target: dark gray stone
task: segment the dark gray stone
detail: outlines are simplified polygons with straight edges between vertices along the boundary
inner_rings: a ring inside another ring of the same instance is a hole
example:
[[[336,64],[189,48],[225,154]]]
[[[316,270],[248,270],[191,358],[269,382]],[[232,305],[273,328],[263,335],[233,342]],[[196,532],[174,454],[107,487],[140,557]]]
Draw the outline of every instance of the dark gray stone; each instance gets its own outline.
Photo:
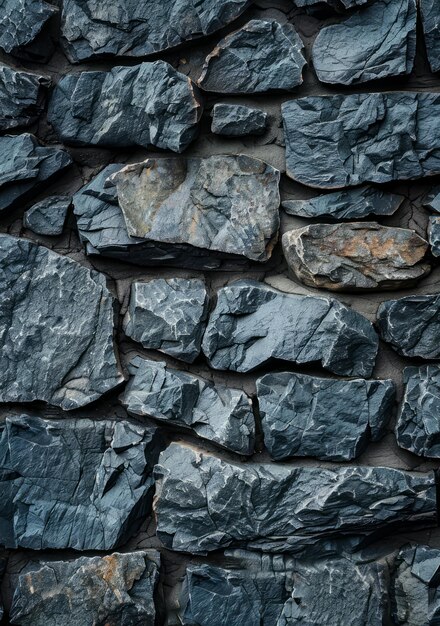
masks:
[[[29,125],[36,121],[43,110],[45,94],[45,88],[49,86],[51,80],[47,77],[27,72],[15,70],[15,69],[6,65],[0,65],[0,131],[3,131]]]
[[[198,83],[201,88],[206,91],[222,93],[260,93],[272,90],[291,90],[303,83],[302,72],[306,62],[303,52],[303,42],[291,24],[281,24],[274,20],[251,20],[241,29],[230,34],[220,41],[206,59]]]
[[[366,539],[400,526],[407,530],[412,523],[436,524],[436,490],[434,473],[416,474],[383,467],[339,467],[335,469],[283,466],[272,464],[233,465],[213,456],[199,452],[190,447],[172,443],[161,455],[154,472],[156,483],[155,509],[158,537],[169,549],[197,554],[237,545],[265,551],[286,552],[299,552],[324,540],[340,537],[353,537]]]
[[[98,56],[118,56],[141,57],[172,48],[200,37],[212,34],[237,18],[250,4],[249,0],[202,0],[195,3],[188,0],[150,0],[146,3],[141,3],[130,0],[116,0],[111,7],[105,6],[98,0],[64,0],[62,12],[62,43],[69,60],[76,63]]]
[[[257,281],[249,280],[239,280],[218,291],[217,304],[210,317],[201,348],[215,369],[233,370],[241,372],[249,371],[273,358],[299,363],[321,362],[322,366],[337,374],[356,376],[371,376],[378,347],[378,337],[367,319],[334,299],[328,298],[285,294]]]
[[[0,558],[0,585],[2,582],[4,573],[5,573],[7,563],[7,559],[5,558]],[[3,599],[0,595],[0,620],[2,620],[4,615],[4,612]]]
[[[435,359],[440,358],[440,295],[417,295],[409,296],[395,300],[389,300],[380,304],[377,313],[377,326],[382,339],[391,344],[399,354],[409,357],[419,357],[427,359]]]
[[[299,7],[313,7],[319,4],[326,4],[333,8],[338,9],[349,9],[365,5],[370,0],[293,0],[294,4]]]
[[[325,27],[320,30],[314,43],[312,53],[313,65],[319,80],[324,83],[349,85],[399,75],[410,74],[413,68],[416,49],[416,25],[417,13],[415,0],[377,0],[372,4],[355,13],[343,22]]]
[[[424,33],[425,43],[428,58],[431,69],[434,73],[440,71],[440,7],[437,0],[420,0],[421,19]]]
[[[151,146],[181,152],[194,140],[198,132],[198,124],[203,108],[196,89],[191,80],[162,60],[129,67],[115,67],[109,72],[97,71],[68,74],[61,79],[54,91],[48,107],[48,121],[63,141],[76,145],[86,144],[123,147],[138,146],[146,148]]]
[[[414,285],[431,271],[431,265],[424,260],[428,249],[428,243],[412,230],[382,226],[375,222],[363,222],[361,223],[315,224],[286,232],[282,237],[283,252],[289,267],[299,280],[309,286],[337,291],[394,290]]]
[[[130,303],[124,319],[123,328],[126,335],[142,344],[144,348],[156,349],[191,364],[200,355],[202,338],[206,325],[209,301],[204,281],[199,279],[172,278],[170,279],[154,279],[146,283],[134,282],[131,287]]]
[[[51,196],[34,205],[24,213],[23,222],[24,227],[30,229],[36,234],[54,236],[62,234],[68,211],[72,203],[71,197],[63,196]]]
[[[235,137],[239,136],[254,135],[259,135],[265,132],[267,124],[267,113],[261,110],[242,105],[220,103],[214,105],[212,112],[212,118],[211,131],[216,134]]]
[[[154,626],[156,613],[153,595],[159,578],[160,554],[154,550],[145,550],[129,553],[114,553],[102,556],[82,557],[67,561],[42,561],[30,565],[20,574],[14,594],[10,617],[11,623],[23,626],[55,626],[63,621],[70,626],[88,626],[94,624],[128,626]]]
[[[41,0],[0,0],[0,47],[5,52],[15,55],[36,57],[37,60],[45,60],[53,48],[46,41],[42,41],[39,45],[38,40],[47,21],[58,12],[58,8]]]
[[[0,137],[0,212],[13,207],[37,191],[43,184],[48,182],[56,174],[62,171],[71,164],[72,160],[67,152],[58,148],[41,146],[36,138],[28,133],[18,135]]]
[[[432,216],[429,219],[428,233],[428,237],[431,248],[431,252],[434,257],[440,257],[440,217]]]
[[[39,400],[71,410],[92,402],[123,381],[113,343],[114,300],[107,288],[104,276],[81,266],[76,262],[26,240],[0,233],[0,290],[2,294],[0,309],[0,402],[30,402]]]
[[[268,374],[257,380],[257,394],[266,448],[274,460],[280,460],[295,456],[308,456],[337,461],[345,461],[355,459],[367,446],[369,440],[376,441],[382,437],[392,412],[395,399],[395,386],[391,380],[338,380],[285,372]]]
[[[126,542],[145,519],[150,511],[153,481],[150,473],[162,444],[155,428],[136,425],[125,421],[78,419],[44,420],[34,416],[16,416],[5,419],[0,441],[0,491],[2,506],[0,513],[0,542],[8,548],[46,549],[111,550]]]
[[[423,206],[436,212],[436,213],[440,213],[440,187],[437,186],[432,188],[430,192],[425,196],[423,202]]]
[[[254,454],[255,423],[250,400],[243,391],[221,385],[214,386],[203,379],[190,374],[169,368],[164,362],[157,362],[136,357],[129,366],[130,380],[121,398],[129,413],[135,416],[145,416],[193,430],[200,437],[243,455]]]
[[[286,212],[291,215],[308,218],[331,218],[337,220],[361,219],[370,215],[385,216],[393,215],[403,202],[405,197],[371,187],[360,187],[317,196],[307,200],[289,200],[282,202],[282,206]]]
[[[436,93],[416,92],[393,92],[389,93],[363,93],[348,95],[320,96],[300,98],[286,102],[282,105],[286,146],[286,163],[288,176],[300,183],[319,188],[337,188],[356,185],[367,182],[382,183],[398,180],[415,179],[440,173],[440,127],[436,122],[440,108],[440,95]]]

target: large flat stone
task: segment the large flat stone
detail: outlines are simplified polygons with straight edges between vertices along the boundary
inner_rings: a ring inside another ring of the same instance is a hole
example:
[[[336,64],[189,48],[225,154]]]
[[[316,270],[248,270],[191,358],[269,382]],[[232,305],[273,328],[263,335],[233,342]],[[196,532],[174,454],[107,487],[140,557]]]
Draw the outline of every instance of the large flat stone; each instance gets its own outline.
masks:
[[[26,211],[23,217],[23,223],[24,227],[30,229],[36,234],[54,236],[62,234],[68,211],[72,203],[71,197],[67,196],[51,196],[34,205]]]
[[[0,490],[2,505],[0,516],[0,542],[8,548],[46,549],[111,550],[126,542],[145,519],[151,508],[152,485],[151,470],[157,459],[160,443],[156,429],[149,427],[143,427],[123,421],[80,419],[44,420],[31,415],[6,418],[0,440]]]
[[[357,185],[365,182],[382,183],[398,180],[411,180],[440,173],[440,127],[436,122],[440,106],[440,95],[436,93],[416,92],[394,92],[390,93],[364,93],[344,95],[306,97],[288,101],[282,105],[286,146],[286,163],[288,176],[300,183],[319,188],[338,188]]]
[[[162,60],[129,67],[114,67],[110,72],[98,71],[69,74],[61,78],[53,93],[48,110],[48,121],[63,141],[75,145],[95,145],[125,147],[138,146],[146,148],[151,146],[181,152],[194,140],[198,132],[198,124],[203,108],[196,89],[191,80]]]
[[[4,52],[19,56],[27,56],[34,57],[38,60],[45,60],[48,52],[52,52],[51,46],[45,41],[37,42],[46,24],[51,17],[58,13],[58,7],[41,0],[2,0],[0,19],[0,47]]]
[[[274,358],[297,363],[320,362],[322,366],[337,374],[356,376],[371,376],[378,347],[378,337],[367,319],[334,299],[311,296],[291,295],[280,292],[262,283],[251,280],[239,280],[218,291],[217,304],[210,317],[201,348],[215,369],[233,370],[241,372],[250,371]]]
[[[250,398],[242,391],[229,386],[211,384],[201,378],[170,368],[163,362],[158,362],[136,357],[129,366],[130,380],[121,398],[129,413],[135,416],[150,417],[163,422],[190,429],[200,437],[240,454],[249,455],[254,452],[255,424]]]
[[[123,381],[113,343],[114,300],[107,288],[104,276],[81,266],[76,262],[26,240],[0,234],[0,288],[2,295],[0,306],[0,402],[30,402],[39,400],[71,410],[92,402]]]
[[[425,259],[429,244],[412,230],[382,226],[375,222],[363,222],[361,223],[315,224],[286,232],[282,237],[283,252],[289,267],[298,279],[306,285],[336,291],[390,290],[404,288],[414,285],[431,271],[431,266]]]
[[[30,564],[20,573],[14,593],[10,616],[11,623],[23,626],[47,626],[53,623],[54,618],[62,620],[69,626],[86,626],[94,624],[154,626],[156,613],[153,595],[159,578],[160,554],[153,549],[129,553],[113,553],[109,555],[77,558],[73,560],[57,561],[48,560]]]
[[[319,80],[325,83],[350,85],[387,77],[410,74],[413,68],[416,49],[416,25],[417,13],[415,0],[377,0],[372,4],[355,13],[343,22],[321,28],[315,40],[312,52],[313,65]]]
[[[161,455],[154,472],[156,480],[155,510],[158,536],[167,548],[182,552],[204,553],[226,547],[239,545],[265,551],[284,552],[288,551],[299,552],[324,540],[340,537],[367,538],[400,526],[407,530],[412,523],[436,524],[436,490],[434,473],[414,474],[394,469],[379,467],[339,467],[335,469],[259,464],[236,465],[228,463],[214,456],[198,452],[190,447],[172,443]]]
[[[172,48],[192,40],[209,35],[222,28],[238,17],[250,4],[249,0],[205,0],[195,3],[189,0],[150,0],[146,3],[141,3],[130,0],[116,0],[111,7],[105,6],[98,0],[64,0],[62,12],[62,45],[69,59],[74,63],[100,56],[142,57]]]
[[[233,137],[251,135],[260,135],[265,132],[267,124],[267,113],[263,110],[241,105],[218,103],[213,106],[211,117],[212,116],[211,132],[221,135]]]
[[[432,71],[437,73],[440,69],[440,6],[436,0],[420,0],[420,8],[422,25],[424,33],[425,45],[429,63]]]
[[[0,65],[0,131],[4,131],[20,127],[27,126],[35,122],[39,117],[44,107],[45,89],[50,83],[50,79],[44,76],[28,72],[20,71],[6,65]]]
[[[395,386],[391,380],[338,380],[285,372],[268,374],[257,380],[257,395],[265,445],[274,460],[280,460],[295,456],[302,457],[307,456],[337,461],[352,460],[365,450],[370,440],[377,441],[383,436],[388,421],[391,416],[395,399]]]
[[[302,72],[306,62],[303,52],[303,42],[291,24],[281,24],[274,20],[251,20],[245,26],[222,39],[206,58],[198,84],[205,91],[221,93],[260,93],[272,90],[293,90],[303,82]]]

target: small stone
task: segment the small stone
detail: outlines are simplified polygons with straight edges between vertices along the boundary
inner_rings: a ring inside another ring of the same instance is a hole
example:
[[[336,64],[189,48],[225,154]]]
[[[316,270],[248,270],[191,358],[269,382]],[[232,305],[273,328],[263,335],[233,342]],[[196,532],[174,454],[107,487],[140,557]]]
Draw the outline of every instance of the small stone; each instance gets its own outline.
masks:
[[[41,146],[36,138],[32,134],[25,133],[20,135],[0,137],[0,212],[13,207],[30,195],[34,194],[43,184],[48,182],[55,174],[59,173],[69,166],[72,161],[70,155],[65,151],[57,148]]]
[[[440,359],[440,295],[415,295],[393,300],[382,302],[377,311],[377,327],[382,339],[391,344],[396,351],[403,356],[412,357],[419,357],[427,359]]]
[[[121,398],[129,413],[135,416],[148,417],[193,430],[198,436],[240,454],[247,455],[253,454],[255,438],[255,423],[250,399],[241,390],[221,385],[214,386],[201,378],[168,367],[166,363],[153,361],[136,357],[129,366],[130,380]]]
[[[24,126],[28,126],[38,120],[44,106],[45,88],[49,86],[50,82],[49,78],[44,76],[22,71],[19,71],[5,65],[0,65],[0,131],[4,131]]]
[[[285,372],[268,374],[257,380],[257,395],[264,436],[265,445],[273,459],[280,460],[295,456],[303,457],[307,456],[337,461],[346,461],[354,459],[365,450],[369,441],[377,441],[383,436],[386,426],[391,415],[395,399],[395,386],[391,380],[338,380]]]
[[[218,103],[214,105],[212,112],[212,120],[211,131],[216,134],[234,137],[250,135],[260,135],[265,132],[267,124],[267,113],[262,110],[240,105]]]
[[[434,257],[440,257],[440,217],[432,216],[429,218],[428,235],[429,241],[431,248],[431,252]]]
[[[434,186],[431,190],[424,198],[423,202],[423,206],[436,212],[440,214],[440,186]]]
[[[43,28],[51,17],[58,13],[58,8],[41,0],[2,0],[0,18],[0,47],[4,52],[18,56],[33,56],[38,60],[46,60],[48,53],[52,52],[52,47],[45,42],[38,45],[37,39],[41,34]]]
[[[404,197],[371,187],[362,187],[343,190],[332,193],[317,196],[307,200],[289,200],[282,202],[282,206],[286,212],[291,215],[308,218],[330,218],[336,220],[360,219],[370,215],[385,216],[393,215],[402,204]]]
[[[351,537],[364,541],[401,526],[406,532],[412,523],[437,525],[435,473],[411,473],[385,467],[355,467],[343,466],[332,469],[317,467],[296,467],[271,464],[231,464],[211,455],[199,452],[188,446],[172,443],[161,455],[155,468],[156,490],[154,506],[157,523],[157,535],[166,547],[172,550],[201,554],[230,546],[239,546],[270,552],[300,552],[319,543],[337,537]]]
[[[156,429],[137,425],[124,421],[80,419],[44,420],[34,416],[7,417],[2,430],[0,442],[0,493],[2,504],[0,519],[2,531],[0,542],[7,548],[97,550],[111,550],[126,542],[138,529],[150,511],[153,482],[151,472],[162,445]]]
[[[315,39],[312,52],[313,64],[319,80],[324,83],[349,85],[394,76],[410,74],[413,68],[416,49],[416,25],[417,13],[415,0],[377,0],[372,4],[355,13],[343,22],[322,28]]]
[[[190,79],[177,71],[163,60],[129,67],[115,67],[110,71],[90,71],[65,75],[55,88],[48,109],[48,121],[63,141],[75,145],[95,145],[123,147],[140,146],[146,148],[151,146],[181,152],[195,139],[203,107],[194,85]]]
[[[336,291],[388,290],[403,288],[414,285],[423,277],[430,273],[431,267],[424,259],[428,249],[428,243],[412,230],[382,226],[374,222],[361,223],[315,224],[286,232],[282,237],[283,251],[289,267],[298,279],[308,286]]]
[[[0,402],[31,402],[39,400],[70,410],[79,408],[97,399],[123,381],[113,343],[114,300],[106,285],[104,276],[82,266],[68,257],[62,256],[26,240],[0,234],[0,289],[2,296],[0,307]]]
[[[51,196],[34,205],[24,213],[23,222],[24,227],[30,229],[36,234],[54,236],[62,234],[67,214],[72,202],[71,197],[61,196]]]
[[[312,363],[321,362],[322,366],[337,374],[351,376],[371,376],[378,348],[378,338],[370,322],[361,315],[334,299],[314,296],[291,295],[280,292],[262,283],[251,280],[239,280],[219,290],[215,309],[211,314],[202,345],[203,350],[213,368],[247,372],[274,358],[297,363]]]
[[[436,93],[418,92],[391,92],[387,93],[362,93],[343,95],[306,97],[288,101],[282,105],[286,147],[286,159],[287,175],[299,183],[318,188],[338,188],[366,183],[384,183],[396,180],[411,180],[440,173],[440,126],[435,123],[440,109],[440,95]]]
[[[306,62],[303,52],[303,42],[292,25],[279,23],[273,20],[251,20],[245,26],[223,38],[206,58],[198,84],[205,91],[221,93],[261,93],[272,90],[293,90],[303,82],[302,72]]]
[[[422,25],[424,33],[425,45],[429,63],[432,72],[436,72],[440,71],[440,7],[437,0],[420,0],[420,8]]]
[[[130,553],[113,553],[108,555],[76,558],[73,560],[32,562],[21,571],[14,593],[10,617],[13,624],[24,626],[47,626],[60,617],[70,626],[82,626],[96,624],[106,624],[154,626],[155,618],[154,592],[159,578],[160,553],[154,550],[143,550]]]

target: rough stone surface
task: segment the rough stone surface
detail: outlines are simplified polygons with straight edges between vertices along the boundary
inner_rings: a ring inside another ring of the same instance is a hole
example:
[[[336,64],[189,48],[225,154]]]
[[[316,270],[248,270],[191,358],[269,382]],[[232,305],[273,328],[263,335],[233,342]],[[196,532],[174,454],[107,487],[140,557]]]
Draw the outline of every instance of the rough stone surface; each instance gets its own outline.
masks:
[[[267,124],[267,113],[261,110],[241,105],[218,103],[214,105],[212,112],[212,118],[211,131],[216,134],[228,136],[234,136],[259,135],[265,132]]]
[[[435,185],[431,190],[425,197],[423,201],[423,206],[440,214],[440,187]]]
[[[298,279],[307,285],[335,291],[389,290],[402,288],[417,284],[419,280],[430,272],[431,266],[424,260],[428,249],[428,243],[413,231],[408,229],[386,227],[374,222],[363,223],[315,224],[286,232],[282,237],[283,251],[288,265]]]
[[[299,7],[312,7],[318,4],[326,4],[333,8],[342,9],[349,9],[361,6],[366,4],[370,0],[293,0],[295,5]]]
[[[0,488],[2,507],[0,514],[1,543],[9,548],[47,549],[111,550],[126,542],[138,528],[150,509],[153,481],[150,473],[159,453],[160,441],[156,430],[151,427],[143,427],[123,421],[79,419],[45,420],[31,415],[6,418],[0,441]]]
[[[29,52],[31,56],[46,58],[47,54],[37,46],[36,48],[32,49],[43,28],[50,18],[58,12],[58,8],[41,0],[2,0],[1,4],[0,21],[0,48],[9,53],[20,56],[24,53]],[[31,50],[26,50],[29,46]]]
[[[217,304],[210,317],[203,341],[202,348],[212,367],[219,369],[227,369],[243,372],[249,371],[273,358],[299,363],[321,362],[322,366],[337,374],[356,376],[370,376],[373,369],[378,346],[378,338],[371,325],[363,316],[353,311],[336,300],[322,297],[287,295],[257,281],[239,280],[218,291]]]
[[[145,416],[186,428],[190,428],[200,437],[243,455],[251,455],[254,451],[255,423],[250,400],[244,392],[229,386],[213,385],[202,379],[187,373],[169,368],[166,363],[137,358],[130,364],[130,380],[120,400],[126,406],[129,413],[135,416]]]
[[[273,20],[252,20],[239,30],[225,37],[206,58],[198,84],[205,91],[221,93],[260,93],[272,90],[293,90],[303,82],[302,72],[306,62],[303,53],[303,42],[292,25],[279,23]]]
[[[366,447],[370,439],[375,442],[382,437],[392,412],[395,398],[395,387],[393,381],[367,380],[361,379],[346,381],[285,372],[268,374],[257,380],[257,395],[265,445],[273,459],[280,460],[293,456],[308,456],[337,461],[351,460],[357,457]]]
[[[203,109],[197,91],[189,78],[178,72],[163,60],[129,67],[115,67],[109,72],[102,71],[84,72],[64,76],[57,85],[49,102],[48,121],[63,141],[76,145],[95,145],[124,147],[137,146],[147,147],[151,146],[181,152],[194,140],[198,132],[198,123]]]
[[[40,75],[16,70],[9,66],[0,64],[0,131],[4,131],[30,125],[38,119],[44,107],[45,88],[50,84],[50,79]]]
[[[382,339],[391,344],[399,354],[409,357],[419,357],[427,359],[440,359],[440,295],[417,295],[409,296],[395,300],[389,300],[382,303],[379,307],[377,313],[377,326]]]
[[[203,553],[229,546],[241,545],[264,551],[300,551],[320,541],[342,536],[360,538],[401,525],[406,528],[413,522],[435,523],[436,515],[435,474],[412,474],[394,469],[378,467],[339,467],[334,469],[282,466],[267,464],[234,465],[182,445],[172,443],[161,455],[154,472],[156,480],[155,510],[157,521],[157,534],[166,547],[180,552]]]
[[[144,626],[154,626],[156,614],[153,595],[159,578],[160,555],[155,549],[130,553],[113,553],[109,555],[77,558],[71,561],[42,561],[21,574],[14,594],[11,612],[11,622],[23,626],[51,626],[58,615],[70,626],[86,626],[94,624]]]
[[[69,58],[74,64],[98,56],[118,56],[141,57],[175,47],[194,39],[211,34],[225,26],[238,17],[250,4],[249,0],[202,0],[196,3],[186,0],[151,0],[147,3],[139,3],[132,0],[119,0],[112,6],[110,11],[97,0],[64,0],[62,12],[62,44]]]
[[[355,13],[345,21],[321,29],[314,43],[312,56],[314,68],[320,81],[325,83],[350,85],[387,77],[412,73],[416,49],[416,25],[417,13],[415,0],[377,0],[372,4]]]
[[[118,365],[113,343],[113,298],[107,288],[104,276],[81,266],[76,262],[26,240],[0,234],[0,288],[2,295],[0,306],[0,402],[31,402],[38,399],[70,411],[91,402],[123,381]]]
[[[367,182],[383,183],[395,180],[415,179],[440,173],[440,127],[435,123],[440,109],[440,95],[435,93],[409,92],[394,92],[390,93],[362,93],[349,95],[317,96],[301,98],[285,102],[282,106],[286,146],[286,164],[288,176],[300,183],[313,187],[324,188],[337,188],[356,185]]]
[[[440,217],[432,216],[429,220],[428,237],[431,248],[431,252],[435,258],[440,256]]]
[[[72,202],[71,198],[67,196],[51,196],[33,206],[24,213],[23,222],[24,227],[30,229],[36,234],[54,236],[62,234],[67,214]]]
[[[37,191],[43,184],[48,182],[54,175],[62,171],[71,164],[71,158],[67,152],[58,148],[41,146],[36,138],[32,134],[25,133],[20,135],[0,137],[0,211],[7,210]]]
[[[440,6],[436,0],[420,0],[421,19],[424,33],[425,44],[428,58],[431,69],[434,73],[440,71]]]

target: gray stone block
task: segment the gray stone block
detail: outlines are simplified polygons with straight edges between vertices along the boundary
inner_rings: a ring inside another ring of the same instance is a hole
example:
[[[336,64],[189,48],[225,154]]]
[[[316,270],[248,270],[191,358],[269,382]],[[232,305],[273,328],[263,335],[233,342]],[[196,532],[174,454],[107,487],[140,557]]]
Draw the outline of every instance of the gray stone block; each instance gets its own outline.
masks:
[[[260,135],[265,132],[267,124],[267,113],[261,110],[242,105],[219,103],[214,105],[212,112],[212,118],[211,131],[216,134],[234,137],[250,135]]]
[[[39,60],[46,60],[47,52],[53,50],[45,41],[38,45],[38,38],[49,19],[58,13],[58,7],[41,0],[2,0],[0,19],[0,47],[4,52],[20,56],[28,52]]]
[[[424,33],[425,43],[428,59],[432,72],[438,72],[440,68],[440,6],[436,0],[420,0],[420,8],[422,25]]]
[[[26,211],[23,217],[23,223],[24,227],[30,229],[36,234],[54,236],[62,234],[68,211],[72,203],[71,197],[67,196],[51,196],[34,205]]]
[[[45,89],[50,83],[50,79],[44,76],[28,72],[20,71],[6,65],[0,65],[0,131],[4,131],[30,125],[38,119],[44,107]]]

